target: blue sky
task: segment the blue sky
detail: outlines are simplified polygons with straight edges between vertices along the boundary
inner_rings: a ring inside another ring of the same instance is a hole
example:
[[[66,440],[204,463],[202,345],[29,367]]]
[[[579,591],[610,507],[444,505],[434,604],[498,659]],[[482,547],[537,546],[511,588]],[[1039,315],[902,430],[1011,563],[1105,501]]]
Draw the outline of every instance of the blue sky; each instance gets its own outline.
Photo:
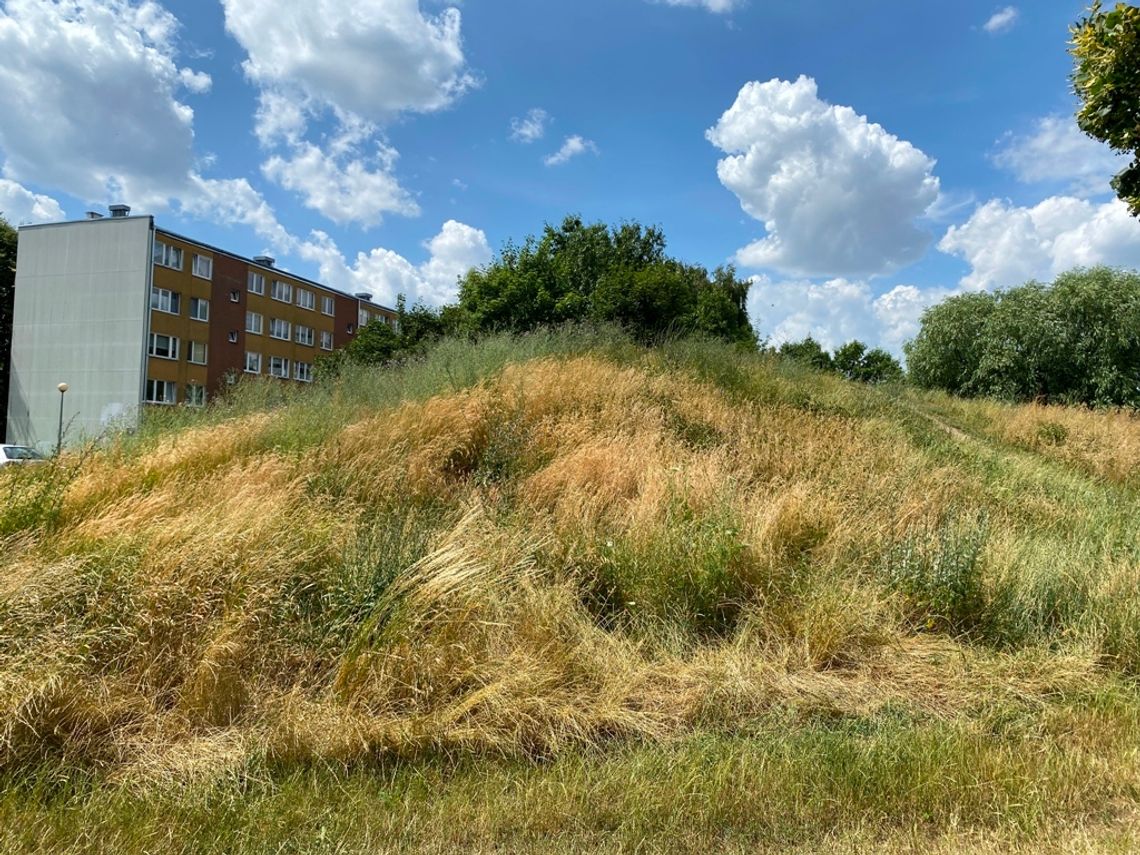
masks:
[[[1106,182],[1119,165],[1104,147],[1081,136],[1072,121],[1067,31],[1085,4],[1066,0],[932,4],[811,0],[780,4],[755,0],[466,0],[461,4],[407,0],[63,0],[2,0],[0,9],[0,211],[20,223],[81,217],[85,210],[122,201],[166,226],[248,255],[270,252],[287,268],[351,291],[366,288],[389,302],[399,293],[434,304],[453,298],[456,277],[501,247],[571,213],[612,222],[631,219],[664,227],[672,254],[710,267],[731,262],[754,281],[749,307],[759,332],[775,341],[812,334],[833,346],[857,336],[898,351],[926,305],[961,290],[1006,287],[1088,263],[1140,266],[1140,227],[1112,197]]]

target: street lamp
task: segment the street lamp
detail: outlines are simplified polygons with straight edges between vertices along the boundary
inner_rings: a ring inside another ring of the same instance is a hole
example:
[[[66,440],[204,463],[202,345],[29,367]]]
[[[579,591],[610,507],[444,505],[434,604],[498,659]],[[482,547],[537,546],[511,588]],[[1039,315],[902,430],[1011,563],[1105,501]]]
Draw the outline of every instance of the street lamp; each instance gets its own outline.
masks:
[[[63,428],[64,397],[70,386],[65,382],[58,384],[57,388],[60,393],[60,403],[57,442],[57,446],[56,457],[60,455],[62,446]]]

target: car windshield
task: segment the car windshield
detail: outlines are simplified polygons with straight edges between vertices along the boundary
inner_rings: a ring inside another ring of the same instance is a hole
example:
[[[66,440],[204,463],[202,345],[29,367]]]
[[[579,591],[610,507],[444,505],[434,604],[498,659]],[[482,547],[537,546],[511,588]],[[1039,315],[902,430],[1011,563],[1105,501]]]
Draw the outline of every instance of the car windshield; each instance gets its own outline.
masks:
[[[3,451],[8,460],[37,460],[44,459],[40,453],[31,448],[16,446],[6,446]]]

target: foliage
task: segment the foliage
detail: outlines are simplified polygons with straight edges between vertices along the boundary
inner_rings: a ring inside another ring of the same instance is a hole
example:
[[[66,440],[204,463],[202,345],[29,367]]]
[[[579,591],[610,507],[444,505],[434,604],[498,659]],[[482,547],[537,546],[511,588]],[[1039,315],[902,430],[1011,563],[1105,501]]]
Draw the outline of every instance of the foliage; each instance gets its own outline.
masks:
[[[1133,215],[1140,216],[1140,82],[1140,7],[1120,2],[1110,11],[1103,11],[1100,0],[1096,0],[1088,10],[1088,14],[1071,29],[1072,38],[1070,51],[1074,58],[1073,86],[1082,103],[1077,115],[1078,124],[1085,133],[1109,145],[1115,151],[1133,156],[1133,161],[1112,179],[1112,186],[1120,198],[1128,204]]]
[[[1006,291],[955,296],[925,311],[919,335],[906,346],[910,376],[918,385],[966,396],[982,395],[1017,401],[1035,401],[1140,407],[1140,275],[1100,267],[1063,273],[1051,286],[1033,282]]]
[[[489,266],[469,272],[460,282],[459,311],[474,331],[526,331],[545,325],[585,321],[622,324],[638,341],[651,342],[673,334],[701,334],[753,346],[754,334],[744,306],[749,284],[737,278],[732,268],[719,268],[713,272],[669,258],[665,252],[665,238],[660,229],[627,222],[611,228],[602,223],[586,224],[579,218],[570,216],[559,226],[547,225],[540,237],[529,236],[521,246],[509,243]]]
[[[904,375],[901,366],[893,356],[881,348],[868,349],[866,344],[858,340],[853,340],[843,345],[832,354],[827,351],[813,337],[809,336],[801,341],[783,343],[776,352],[781,357],[817,370],[835,372],[849,380],[873,384],[902,381]]]

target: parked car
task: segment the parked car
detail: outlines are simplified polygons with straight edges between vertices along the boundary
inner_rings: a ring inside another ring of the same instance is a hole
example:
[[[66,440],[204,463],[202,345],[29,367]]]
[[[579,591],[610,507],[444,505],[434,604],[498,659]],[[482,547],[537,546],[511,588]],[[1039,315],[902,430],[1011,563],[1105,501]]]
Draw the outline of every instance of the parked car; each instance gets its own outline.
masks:
[[[44,455],[32,448],[18,445],[0,444],[0,465],[39,463],[46,460]]]

